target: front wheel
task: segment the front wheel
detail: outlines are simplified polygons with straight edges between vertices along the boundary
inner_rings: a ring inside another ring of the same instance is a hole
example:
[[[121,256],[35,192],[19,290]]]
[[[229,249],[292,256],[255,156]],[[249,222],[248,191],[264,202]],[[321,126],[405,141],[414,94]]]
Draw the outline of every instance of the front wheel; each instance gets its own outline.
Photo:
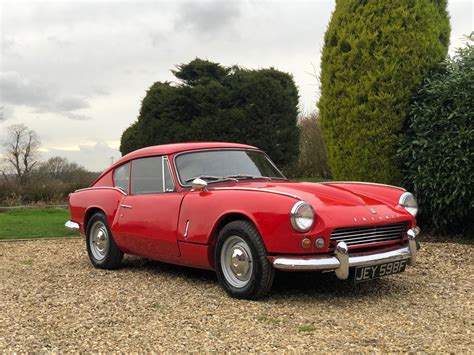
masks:
[[[256,300],[265,297],[272,285],[275,271],[267,259],[267,255],[266,250],[260,235],[252,223],[240,220],[232,222],[228,224],[220,231],[217,242],[215,252],[215,259],[217,277],[220,283],[228,294],[235,298]]]
[[[96,213],[91,218],[87,226],[86,236],[87,250],[90,260],[94,267],[104,269],[116,269],[120,267],[123,256],[123,252],[119,250],[113,239],[106,217],[103,213]]]

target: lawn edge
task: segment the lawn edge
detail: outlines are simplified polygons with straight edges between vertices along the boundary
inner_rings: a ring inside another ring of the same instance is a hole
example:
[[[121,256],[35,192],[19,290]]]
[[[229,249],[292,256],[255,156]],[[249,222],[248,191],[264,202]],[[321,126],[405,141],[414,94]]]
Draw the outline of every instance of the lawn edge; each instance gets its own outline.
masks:
[[[16,242],[31,241],[35,241],[54,240],[59,240],[57,239],[63,240],[68,239],[66,240],[73,239],[71,240],[83,239],[83,237],[81,236],[65,236],[63,237],[60,236],[56,237],[49,237],[45,238],[41,237],[33,238],[27,238],[7,239],[0,239],[0,243],[5,242]]]

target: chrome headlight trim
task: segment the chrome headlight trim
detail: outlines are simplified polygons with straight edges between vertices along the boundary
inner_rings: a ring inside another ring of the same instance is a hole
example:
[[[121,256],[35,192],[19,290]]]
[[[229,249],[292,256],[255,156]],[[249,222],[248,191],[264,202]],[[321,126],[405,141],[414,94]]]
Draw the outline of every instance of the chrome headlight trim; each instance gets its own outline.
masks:
[[[417,201],[415,197],[412,193],[408,192],[404,192],[400,197],[399,200],[399,205],[406,209],[413,217],[416,217],[418,210],[418,206]]]
[[[290,221],[293,228],[294,229],[299,232],[307,232],[311,229],[314,224],[315,216],[314,210],[310,204],[304,201],[297,201],[293,206],[290,212]],[[310,209],[309,213],[310,213],[311,218],[303,217],[301,215],[301,208]],[[311,220],[309,223],[309,218]]]

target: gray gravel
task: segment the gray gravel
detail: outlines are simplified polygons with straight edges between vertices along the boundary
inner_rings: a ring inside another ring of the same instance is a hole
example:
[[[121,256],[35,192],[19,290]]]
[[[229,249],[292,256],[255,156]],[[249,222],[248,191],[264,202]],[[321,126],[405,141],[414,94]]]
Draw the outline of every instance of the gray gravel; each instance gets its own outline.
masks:
[[[219,286],[214,273],[169,265],[137,258],[127,258],[123,269],[116,271],[95,270],[88,262],[84,242],[78,239],[0,243],[0,349],[8,351],[131,351],[135,350],[280,352],[285,351],[427,351],[474,352],[474,309],[473,305],[474,283],[474,246],[448,243],[424,243],[417,267],[408,269],[405,273],[367,283],[355,285],[338,281],[329,275],[303,274],[278,274],[270,298],[257,302],[230,299]]]

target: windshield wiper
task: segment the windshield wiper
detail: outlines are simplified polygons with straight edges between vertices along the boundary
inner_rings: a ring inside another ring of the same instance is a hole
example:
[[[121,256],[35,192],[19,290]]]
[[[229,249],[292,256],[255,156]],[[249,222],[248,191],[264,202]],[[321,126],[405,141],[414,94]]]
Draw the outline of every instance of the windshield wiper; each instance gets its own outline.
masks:
[[[203,175],[199,175],[201,176],[196,176],[185,180],[185,183],[187,183],[191,182],[196,179],[211,180],[211,182],[215,182],[227,180],[236,181],[234,182],[238,181],[236,178],[219,176]]]
[[[244,179],[261,179],[272,180],[272,178],[264,176],[260,176],[245,174],[235,174],[237,175],[233,175],[225,176],[225,178]]]

